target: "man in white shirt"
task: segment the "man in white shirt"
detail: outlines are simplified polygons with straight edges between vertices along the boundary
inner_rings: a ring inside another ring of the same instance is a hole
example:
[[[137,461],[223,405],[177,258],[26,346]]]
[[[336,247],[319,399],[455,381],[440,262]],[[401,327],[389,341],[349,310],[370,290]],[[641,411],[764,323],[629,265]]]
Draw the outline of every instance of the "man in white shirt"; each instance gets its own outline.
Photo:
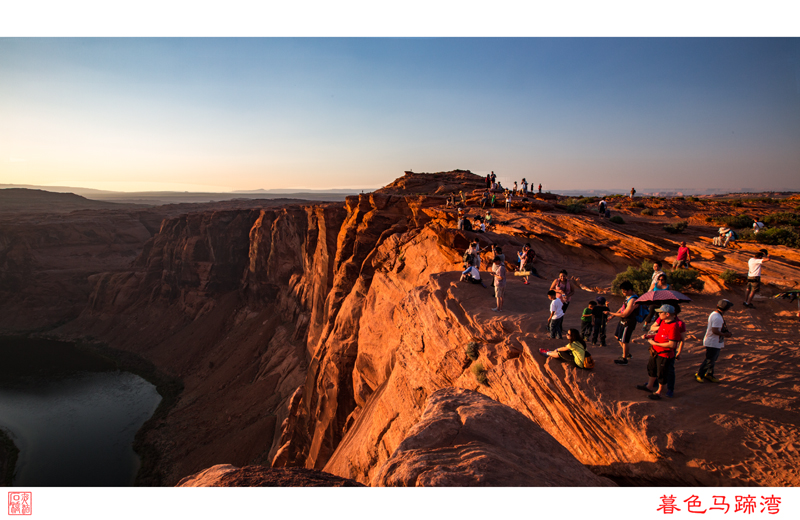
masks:
[[[756,292],[758,292],[760,288],[760,281],[762,264],[770,259],[767,251],[762,249],[752,258],[748,261],[749,270],[748,271],[746,295],[745,296],[744,306],[750,308],[754,308],[751,302]]]
[[[723,316],[724,312],[734,305],[729,301],[724,299],[718,302],[716,310],[709,315],[707,331],[704,337],[703,344],[706,349],[706,356],[695,376],[696,380],[701,383],[705,381],[716,383],[721,382],[713,374],[715,363],[719,356],[721,350],[724,346],[724,339],[733,336],[727,329]]]
[[[759,233],[765,226],[765,224],[757,219],[754,218],[753,230],[755,234]]]
[[[469,265],[466,270],[461,273],[460,281],[466,281],[471,283],[483,285],[480,277],[480,273],[478,269],[473,265]]]

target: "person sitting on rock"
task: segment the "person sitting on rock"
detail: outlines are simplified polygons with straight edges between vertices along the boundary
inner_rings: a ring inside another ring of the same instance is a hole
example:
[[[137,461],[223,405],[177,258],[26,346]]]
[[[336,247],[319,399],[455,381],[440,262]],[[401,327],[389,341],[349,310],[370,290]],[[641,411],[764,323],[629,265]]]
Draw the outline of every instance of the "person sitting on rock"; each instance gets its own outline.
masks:
[[[467,282],[475,284],[479,284],[483,285],[480,276],[480,272],[476,267],[472,265],[465,269],[462,273],[459,281],[463,282]]]
[[[558,348],[551,351],[545,351],[543,348],[540,352],[549,357],[558,359],[575,365],[580,368],[584,368],[584,360],[587,354],[587,347],[584,339],[578,330],[574,329],[569,329],[566,334],[569,344],[563,347]]]
[[[687,246],[685,241],[681,241],[678,250],[676,259],[673,265],[673,270],[680,268],[686,269],[690,269],[691,256],[689,248]]]
[[[489,203],[490,197],[488,190],[484,192],[480,201],[481,208],[484,210]]]
[[[490,229],[489,228],[492,224],[492,217],[490,211],[487,210],[484,220],[486,225],[486,229]]]
[[[479,216],[474,217],[473,232],[484,233],[485,231],[485,225]]]

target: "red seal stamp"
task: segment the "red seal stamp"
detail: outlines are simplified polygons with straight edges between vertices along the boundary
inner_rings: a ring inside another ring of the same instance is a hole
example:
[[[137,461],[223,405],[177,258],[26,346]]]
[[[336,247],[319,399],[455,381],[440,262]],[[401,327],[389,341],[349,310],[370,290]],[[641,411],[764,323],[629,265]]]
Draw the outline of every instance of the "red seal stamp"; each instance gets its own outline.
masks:
[[[32,492],[8,492],[8,515],[32,515]]]

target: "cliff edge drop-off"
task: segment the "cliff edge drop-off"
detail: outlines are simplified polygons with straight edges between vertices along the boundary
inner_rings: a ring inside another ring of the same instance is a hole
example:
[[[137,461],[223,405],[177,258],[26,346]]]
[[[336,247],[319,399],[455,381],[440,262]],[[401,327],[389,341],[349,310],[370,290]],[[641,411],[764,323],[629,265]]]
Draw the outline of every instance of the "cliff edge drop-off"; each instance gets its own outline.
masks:
[[[651,219],[636,214],[626,203],[620,209],[628,224],[618,225],[589,214],[567,214],[554,197],[541,197],[513,210],[492,209],[496,226],[485,234],[456,230],[455,212],[444,208],[445,196],[464,190],[474,217],[484,179],[463,170],[438,174],[407,174],[376,192],[347,198],[345,203],[292,203],[248,201],[249,207],[206,204],[194,210],[189,205],[0,216],[0,332],[80,341],[134,354],[152,363],[158,371],[183,382],[183,391],[169,410],[146,425],[139,447],[148,453],[139,484],[174,485],[184,479],[212,486],[206,477],[245,468],[239,485],[258,485],[257,476],[290,466],[318,470],[347,480],[314,480],[315,485],[550,485],[800,486],[800,412],[796,318],[781,301],[758,300],[757,310],[743,308],[741,291],[729,290],[717,277],[725,269],[742,270],[757,244],[726,251],[710,244],[716,226],[704,220],[711,203],[664,199]],[[577,289],[564,328],[577,328],[580,312],[588,301],[603,293],[616,310],[623,300],[609,292],[615,274],[648,258],[673,261],[679,240],[688,241],[705,287],[680,314],[687,325],[686,351],[677,363],[676,397],[653,402],[635,386],[646,381],[647,348],[637,339],[627,367],[612,363],[619,353],[610,323],[608,348],[590,348],[597,366],[584,372],[538,355],[538,348],[562,346],[566,341],[549,340],[545,328],[549,302],[545,294],[560,269],[567,269]],[[539,278],[527,285],[509,274],[504,313],[495,313],[492,289],[458,282],[462,253],[473,238],[483,246],[482,272],[491,256],[488,244],[502,245],[508,260],[528,241],[538,255]],[[693,375],[704,356],[702,341],[708,314],[721,296],[737,304],[725,317],[735,334],[717,362],[722,384],[698,384]],[[798,250],[775,245],[762,282],[791,287],[800,277]],[[681,219],[691,224],[681,236],[664,233],[663,224]],[[486,384],[478,383],[472,369],[474,362],[486,368]],[[475,362],[464,353],[470,340],[480,345]]]

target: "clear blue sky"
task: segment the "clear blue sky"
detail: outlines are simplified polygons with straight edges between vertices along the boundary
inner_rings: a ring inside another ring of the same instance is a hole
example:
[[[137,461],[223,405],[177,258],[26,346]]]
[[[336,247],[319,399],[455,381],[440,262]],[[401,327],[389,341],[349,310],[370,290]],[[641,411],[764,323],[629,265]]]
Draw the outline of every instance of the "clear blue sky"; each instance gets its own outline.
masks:
[[[0,39],[0,183],[75,186],[123,190],[184,189],[197,191],[300,187],[313,188],[378,187],[401,175],[403,170],[438,171],[462,168],[483,174],[493,169],[506,183],[525,177],[550,189],[659,188],[800,189],[800,38],[757,39],[515,38],[262,39]]]

